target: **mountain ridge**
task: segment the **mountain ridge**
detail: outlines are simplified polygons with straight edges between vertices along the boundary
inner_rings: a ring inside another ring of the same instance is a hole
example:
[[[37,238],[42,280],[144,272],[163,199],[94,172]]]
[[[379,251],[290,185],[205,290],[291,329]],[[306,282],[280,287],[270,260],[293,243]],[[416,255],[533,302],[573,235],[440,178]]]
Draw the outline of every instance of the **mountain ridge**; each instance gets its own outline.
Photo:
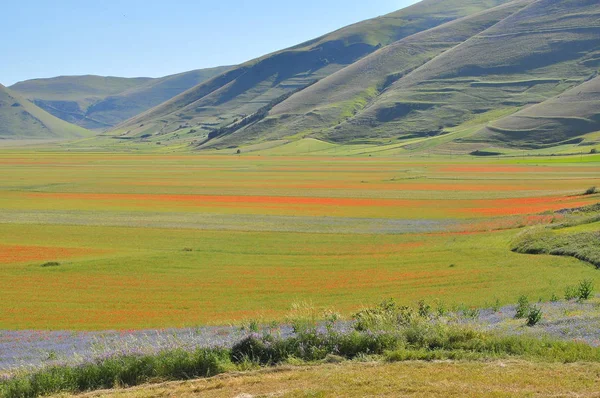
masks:
[[[92,133],[85,129],[71,124],[57,118],[43,110],[13,91],[0,84],[0,139],[70,139],[90,136]]]
[[[478,0],[461,1],[451,0],[440,1],[427,0],[390,14],[355,24],[301,44],[255,59],[197,86],[162,104],[117,126],[114,130],[115,134],[136,138],[149,135],[158,136],[170,133],[182,126],[188,130],[197,130],[197,136],[206,135],[217,128],[229,125],[251,114],[278,97],[329,75],[396,40],[484,9],[489,5],[503,4],[509,0],[482,1]]]
[[[18,92],[43,109],[56,116],[71,123],[99,130],[110,128],[119,123],[167,100],[203,81],[227,70],[230,66],[219,67],[194,70],[158,78],[141,77],[133,78],[127,78],[108,76],[87,75],[73,76],[61,76],[50,78],[32,79],[16,83],[10,87],[14,91]]]

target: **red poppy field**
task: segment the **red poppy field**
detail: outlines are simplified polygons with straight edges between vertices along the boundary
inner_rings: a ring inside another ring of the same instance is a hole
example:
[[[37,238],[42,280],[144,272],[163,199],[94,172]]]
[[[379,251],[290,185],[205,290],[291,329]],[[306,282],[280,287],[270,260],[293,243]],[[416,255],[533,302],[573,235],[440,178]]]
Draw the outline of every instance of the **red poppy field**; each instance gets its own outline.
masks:
[[[515,254],[509,250],[510,242],[523,226],[548,223],[561,218],[552,211],[598,203],[599,195],[582,195],[587,188],[600,185],[600,158],[590,162],[591,157],[512,159],[289,157],[27,152],[4,150],[0,162],[0,329],[102,330],[156,328],[237,322],[249,319],[283,319],[292,303],[306,301],[323,308],[333,308],[347,313],[390,297],[407,304],[424,298],[455,305],[481,306],[497,299],[503,303],[514,302],[520,294],[547,299],[554,293],[560,293],[566,284],[588,278],[600,281],[597,269],[573,258]],[[58,262],[59,266],[41,267],[45,262]]]

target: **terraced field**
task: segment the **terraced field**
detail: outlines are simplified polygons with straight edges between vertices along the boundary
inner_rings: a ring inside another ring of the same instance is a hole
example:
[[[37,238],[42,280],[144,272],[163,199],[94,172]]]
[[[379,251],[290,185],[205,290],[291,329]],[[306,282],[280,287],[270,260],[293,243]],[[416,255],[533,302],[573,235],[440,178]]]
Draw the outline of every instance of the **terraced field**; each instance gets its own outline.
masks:
[[[507,305],[523,294],[547,299],[566,285],[586,278],[600,282],[596,268],[574,258],[518,254],[510,251],[510,243],[521,226],[560,220],[561,215],[550,212],[599,202],[599,195],[581,195],[590,186],[600,186],[600,156],[477,159],[441,157],[417,158],[227,155],[192,155],[43,152],[4,149],[0,156],[0,329],[98,330],[179,327],[233,322],[251,318],[265,320],[282,319],[293,302],[308,301],[319,307],[332,307],[348,313],[391,296],[406,304],[428,296],[452,304],[483,305],[496,298]]]

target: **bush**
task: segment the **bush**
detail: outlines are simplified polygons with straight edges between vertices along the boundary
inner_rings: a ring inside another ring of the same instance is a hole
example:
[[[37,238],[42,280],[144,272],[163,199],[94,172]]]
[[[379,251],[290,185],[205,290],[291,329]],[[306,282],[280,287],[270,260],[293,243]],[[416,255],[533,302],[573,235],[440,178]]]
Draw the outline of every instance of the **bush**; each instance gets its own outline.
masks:
[[[592,195],[598,192],[597,187],[594,186],[589,188],[584,192],[584,195]]]
[[[431,313],[432,309],[430,305],[423,300],[420,300],[418,304],[418,312],[419,316],[424,317],[428,317]]]
[[[56,267],[62,265],[58,262],[47,262],[43,264],[42,263],[41,267]]]
[[[522,319],[527,317],[529,313],[530,309],[530,305],[527,297],[523,295],[519,298],[516,308],[515,320],[516,319]]]
[[[579,292],[577,287],[575,286],[567,286],[565,289],[565,299],[568,301],[579,297]]]
[[[579,284],[577,288],[577,297],[579,301],[582,301],[587,300],[592,297],[593,293],[593,282],[590,280],[584,280],[579,283]]]
[[[349,359],[353,359],[359,355],[382,355],[385,351],[397,349],[402,342],[396,333],[364,333],[356,331],[345,333],[326,332],[322,333],[315,330],[309,333],[305,333],[285,339],[276,338],[270,335],[261,335],[253,334],[236,344],[231,350],[231,360],[235,363],[253,362],[262,365],[274,365],[286,362],[291,358],[301,359],[307,361],[317,361],[324,360],[330,355],[334,355]]]
[[[400,309],[392,298],[381,303],[377,307],[373,308],[364,309],[353,315],[353,318],[355,322],[354,328],[358,331],[375,330],[380,330],[390,328],[394,328],[397,324],[398,319],[397,319]]]
[[[541,320],[542,316],[542,312],[540,307],[536,306],[531,306],[529,309],[527,317],[527,326],[532,327],[534,326]]]
[[[495,312],[499,312],[502,307],[501,303],[499,299],[496,299],[494,303],[491,305],[491,309]]]
[[[481,309],[472,307],[473,308],[465,308],[462,310],[462,314],[466,317],[468,318],[475,319],[479,317],[480,313],[480,310]]]

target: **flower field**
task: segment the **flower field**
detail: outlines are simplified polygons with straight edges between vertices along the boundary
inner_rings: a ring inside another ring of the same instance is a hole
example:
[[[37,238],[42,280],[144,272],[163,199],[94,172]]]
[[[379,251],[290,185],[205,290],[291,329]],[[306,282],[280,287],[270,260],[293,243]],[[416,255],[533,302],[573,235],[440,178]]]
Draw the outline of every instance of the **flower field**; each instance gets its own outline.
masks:
[[[599,195],[582,195],[590,186],[600,186],[600,160],[598,156],[522,159],[393,158],[303,157],[32,152],[4,149],[0,156],[0,329],[101,331],[220,325],[249,319],[282,320],[292,303],[306,301],[320,308],[333,308],[348,313],[391,296],[406,305],[425,297],[455,304],[482,306],[495,298],[507,305],[523,294],[547,300],[565,284],[588,278],[600,282],[597,269],[574,258],[511,253],[510,242],[523,226],[551,222],[561,217],[551,211],[598,203]],[[43,267],[49,261],[59,265]]]

